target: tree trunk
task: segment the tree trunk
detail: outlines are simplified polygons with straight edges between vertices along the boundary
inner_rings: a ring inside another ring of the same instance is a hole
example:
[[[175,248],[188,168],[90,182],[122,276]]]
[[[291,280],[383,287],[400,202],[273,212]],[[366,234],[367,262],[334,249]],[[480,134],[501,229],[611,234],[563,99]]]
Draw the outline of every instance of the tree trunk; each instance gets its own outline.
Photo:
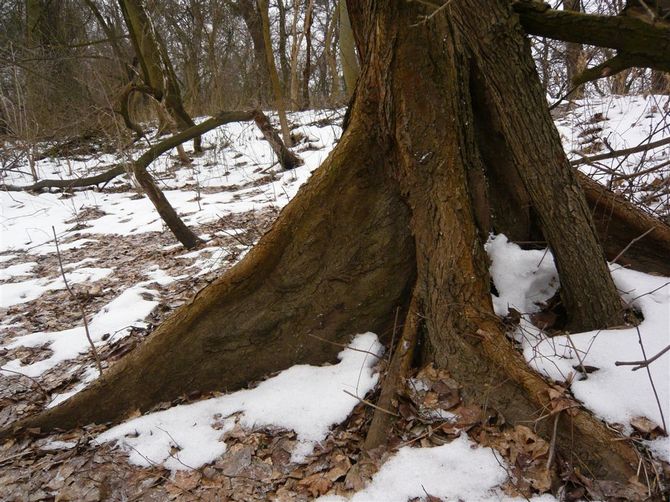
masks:
[[[248,30],[252,40],[253,45],[255,76],[256,81],[254,84],[258,91],[258,104],[264,105],[270,102],[270,90],[269,81],[270,75],[267,63],[261,15],[256,0],[239,0],[235,3],[231,2],[231,6],[242,18]]]
[[[585,66],[583,48],[581,44],[571,42],[567,42],[565,52],[566,76],[568,89],[574,85],[572,82],[583,70]],[[581,0],[564,0],[564,10],[576,12],[582,12]],[[577,86],[571,94],[570,97],[571,100],[582,98],[584,93],[583,86]]]
[[[164,104],[178,128],[182,131],[195,125],[183,106],[179,85],[173,68],[163,43],[146,12],[141,1],[137,0],[118,0],[120,5],[132,43],[142,69],[142,73],[145,84],[153,90],[153,95],[158,102]],[[194,150],[198,152],[202,151],[200,136],[194,139]]]
[[[267,0],[258,0],[258,4],[262,23],[266,61],[275,101],[275,106],[279,119],[283,140],[287,147],[293,146],[288,125],[285,102],[278,76],[274,58],[270,33],[269,8]]]
[[[353,93],[360,72],[358,60],[356,54],[354,37],[348,12],[346,0],[339,0],[339,43],[341,60],[347,97],[351,97]]]
[[[337,349],[315,341],[309,333],[338,343],[365,329],[385,335],[398,308],[407,313],[412,290],[412,305],[421,305],[421,331],[426,337],[422,356],[445,368],[462,385],[465,398],[499,412],[508,423],[532,423],[547,439],[552,435],[548,422],[536,418],[551,409],[548,384],[525,364],[493,313],[486,256],[480,237],[485,218],[475,216],[491,200],[481,179],[491,171],[477,134],[489,122],[498,135],[496,149],[507,152],[506,168],[515,168],[520,196],[526,194],[556,255],[567,306],[574,319],[591,325],[611,322],[608,311],[588,315],[582,302],[611,303],[603,252],[598,246],[584,198],[563,153],[519,26],[505,0],[460,0],[426,21],[432,10],[420,2],[351,1],[349,5],[359,50],[365,58],[348,126],[334,151],[249,255],[164,322],[144,345],[111,368],[104,377],[63,404],[18,425],[49,429],[117,419],[136,409],[143,410],[191,391],[232,390],[295,363],[319,363],[333,358]],[[634,474],[639,460],[634,450],[584,410],[578,410],[557,430],[557,453],[593,476],[626,481]],[[499,191],[500,183],[491,185],[488,191]]]
[[[302,93],[300,105],[300,109],[304,110],[308,108],[310,104],[309,89],[309,83],[311,75],[311,53],[312,47],[311,32],[313,20],[313,0],[307,0],[303,32],[306,46],[305,55],[305,60],[302,77]]]

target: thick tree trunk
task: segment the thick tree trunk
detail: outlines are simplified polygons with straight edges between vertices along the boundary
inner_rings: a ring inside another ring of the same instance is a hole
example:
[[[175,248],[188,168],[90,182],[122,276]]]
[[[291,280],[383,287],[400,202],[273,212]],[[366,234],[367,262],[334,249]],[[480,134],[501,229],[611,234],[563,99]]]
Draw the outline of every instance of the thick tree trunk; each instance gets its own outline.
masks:
[[[503,0],[460,0],[426,22],[420,20],[432,11],[417,2],[379,2],[351,1],[349,10],[356,13],[354,28],[365,60],[346,132],[327,161],[282,213],[273,227],[241,262],[163,323],[143,346],[109,370],[104,377],[63,404],[18,425],[49,429],[96,421],[116,420],[136,409],[143,410],[191,391],[233,390],[268,373],[298,362],[318,363],[333,357],[336,348],[313,341],[310,332],[332,341],[342,341],[352,334],[368,329],[384,334],[399,306],[406,313],[412,288],[414,304],[421,306],[426,343],[423,356],[444,367],[461,383],[465,398],[501,413],[508,423],[534,423],[538,432],[550,437],[550,426],[536,417],[551,412],[550,386],[527,366],[493,314],[485,255],[475,213],[488,202],[480,177],[491,171],[476,132],[485,130],[477,121],[490,121],[499,136],[496,148],[505,151],[532,203],[556,255],[565,291],[583,283],[584,291],[568,293],[578,300],[568,306],[579,312],[583,295],[604,296],[599,279],[581,283],[565,277],[582,272],[561,239],[585,253],[581,260],[592,264],[586,275],[598,275],[605,266],[601,250],[597,247],[584,200],[566,160],[545,105],[518,25]],[[590,475],[625,481],[635,474],[638,458],[633,449],[584,410],[576,410],[556,433],[556,450],[574,465],[585,466]],[[478,95],[486,97],[491,111],[472,111]],[[564,233],[567,224],[583,229],[579,234]],[[478,83],[471,78],[477,71],[482,75]],[[543,175],[557,179],[540,181]]]
[[[391,328],[392,315],[398,307],[402,308],[414,276],[413,242],[409,233],[409,215],[396,186],[385,170],[384,149],[376,136],[368,134],[375,126],[369,116],[352,125],[328,160],[279,217],[271,229],[243,260],[221,278],[197,294],[192,303],[180,309],[157,329],[143,347],[115,365],[98,381],[60,406],[47,411],[31,423],[44,429],[115,420],[136,409],[144,411],[156,404],[193,391],[232,390],[296,363],[320,363],[334,358],[339,349],[333,345],[316,341],[310,334],[338,342],[346,342],[352,334],[372,330],[382,335]]]

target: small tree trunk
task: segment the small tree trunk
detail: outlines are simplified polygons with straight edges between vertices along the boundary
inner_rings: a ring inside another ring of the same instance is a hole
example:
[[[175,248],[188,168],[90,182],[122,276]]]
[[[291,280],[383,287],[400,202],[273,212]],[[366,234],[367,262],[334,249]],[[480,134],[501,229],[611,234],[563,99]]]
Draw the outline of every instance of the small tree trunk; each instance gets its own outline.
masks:
[[[356,54],[354,37],[350,22],[346,0],[339,0],[339,21],[340,19],[339,42],[340,52],[346,91],[348,97],[352,96],[360,72],[358,60]]]
[[[253,45],[255,74],[255,81],[254,86],[257,90],[258,94],[258,101],[260,105],[265,105],[271,101],[271,95],[269,82],[270,72],[267,64],[263,25],[260,8],[260,4],[253,0],[239,0],[236,2],[228,2],[232,9],[241,16],[248,30],[252,40]]]
[[[179,87],[175,73],[163,43],[159,35],[156,31],[140,0],[118,0],[132,42],[141,67],[144,81],[153,91],[152,93],[156,100],[164,104],[179,129],[183,131],[195,125],[193,121],[184,108]],[[194,150],[198,152],[202,151],[200,136],[194,139]]]
[[[306,6],[304,26],[303,30],[306,47],[305,54],[305,61],[303,69],[302,82],[302,98],[300,104],[300,109],[304,110],[308,108],[310,103],[309,92],[309,85],[311,74],[311,51],[312,47],[311,36],[311,31],[313,19],[313,0],[306,0]]]
[[[585,68],[585,64],[582,45],[577,43],[566,42],[565,59],[567,78],[567,84],[569,89],[574,84],[572,83],[576,76],[580,75]],[[564,10],[576,12],[582,12],[581,0],[564,0]],[[571,100],[581,99],[584,93],[583,86],[578,86],[570,95]]]
[[[332,105],[339,102],[340,98],[340,77],[337,68],[337,60],[335,47],[337,43],[337,10],[331,18],[326,30],[324,45],[324,56],[326,59],[326,64],[327,70],[330,75],[331,83],[330,90],[326,93],[329,97],[328,103]]]
[[[290,150],[289,150],[274,129],[271,124],[268,117],[262,111],[258,110],[254,112],[254,121],[263,134],[264,138],[266,139],[275,153],[282,168],[286,170],[294,168],[304,164],[304,161]]]
[[[270,27],[268,9],[268,0],[258,0],[262,22],[265,47],[266,60],[275,100],[276,107],[279,118],[282,135],[285,144],[289,147],[293,146],[287,121],[285,104],[274,60],[273,52],[270,34]]]
[[[203,242],[185,225],[165,196],[155,183],[153,179],[146,169],[140,163],[134,162],[132,171],[136,180],[150,200],[165,223],[180,243],[187,249],[193,249]]]
[[[297,107],[299,92],[299,86],[300,82],[299,75],[299,52],[303,37],[303,33],[298,33],[298,24],[300,12],[300,0],[293,0],[293,16],[291,25],[292,47],[291,45],[290,72],[291,76],[290,81],[289,98],[292,109]]]

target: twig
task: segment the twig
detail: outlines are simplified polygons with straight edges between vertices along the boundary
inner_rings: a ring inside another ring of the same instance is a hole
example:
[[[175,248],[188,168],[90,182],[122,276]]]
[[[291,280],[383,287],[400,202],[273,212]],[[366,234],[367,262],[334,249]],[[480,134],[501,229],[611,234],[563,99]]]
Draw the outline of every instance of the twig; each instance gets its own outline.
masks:
[[[612,263],[616,263],[619,258],[636,242],[640,240],[650,233],[655,229],[652,227],[639,236],[630,241],[624,248],[612,261]]]
[[[637,367],[632,368],[632,372],[648,366],[663,355],[670,350],[670,344],[663,349],[651,358],[638,361],[632,361],[628,362],[616,361],[614,366],[622,366],[633,365]]]
[[[381,356],[370,351],[364,350],[349,346],[349,345],[336,342],[320,337],[311,333],[306,334],[311,337],[330,344],[341,347],[351,350],[371,355],[381,360]]]
[[[439,6],[428,1],[422,0],[415,0],[419,3],[435,9],[433,12],[427,15],[421,17],[421,21],[413,26],[414,27],[426,23],[440,12],[448,7],[453,0],[446,0],[444,4],[440,5]]]
[[[400,415],[394,413],[390,411],[380,407],[374,404],[369,401],[359,397],[345,389],[343,389],[343,392],[358,400],[360,402],[377,410],[395,417],[400,418]]]
[[[96,349],[89,332],[88,323],[84,307],[78,299],[68,284],[63,266],[57,237],[55,227],[52,225],[52,230],[54,238],[58,261],[62,277],[66,288],[71,297],[78,305],[82,316],[84,326],[85,334],[93,353],[98,371],[100,376],[102,376],[102,368],[101,363],[97,349]]]
[[[579,367],[580,367],[583,373],[583,380],[588,379],[588,374],[584,365],[583,360],[580,355],[578,350],[571,338],[570,334],[566,332],[566,337],[569,343],[574,351],[579,363]]]
[[[595,161],[608,159],[623,156],[628,156],[632,154],[641,152],[656,148],[670,144],[670,136],[654,142],[648,142],[640,144],[635,147],[619,150],[614,150],[608,153],[595,155],[590,157],[584,157],[578,160],[574,160],[569,163],[574,167],[584,164],[589,164]]]
[[[655,386],[649,367],[649,364],[645,366],[647,372],[650,383],[654,394],[661,418],[664,433],[667,435],[667,428],[662,406],[657,392]],[[648,359],[647,358],[643,343],[639,327],[637,325],[636,328],[638,339],[642,352],[644,359]]]
[[[546,467],[547,470],[551,468],[554,459],[557,435],[558,424],[561,412],[561,410],[555,414],[552,434],[549,451]]]
[[[388,361],[390,365],[392,355],[394,350],[395,338],[397,327],[398,318],[399,312],[399,307],[396,308],[396,309],[392,334],[391,342],[389,346],[388,357]]]
[[[51,398],[47,392],[36,379],[30,376],[17,371],[12,370],[4,368],[0,368],[0,372],[6,372],[22,376],[29,379],[32,383],[36,385],[41,394],[43,394],[48,401]]]

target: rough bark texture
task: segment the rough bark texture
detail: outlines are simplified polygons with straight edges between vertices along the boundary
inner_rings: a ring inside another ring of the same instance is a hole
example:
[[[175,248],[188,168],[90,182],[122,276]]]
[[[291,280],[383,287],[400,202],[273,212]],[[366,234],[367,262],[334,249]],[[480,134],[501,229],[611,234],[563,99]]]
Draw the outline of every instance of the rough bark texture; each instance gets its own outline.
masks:
[[[354,333],[366,330],[386,333],[399,306],[405,313],[411,286],[421,311],[427,342],[423,355],[446,369],[461,383],[465,399],[499,411],[509,423],[532,423],[545,438],[552,434],[547,420],[536,419],[551,412],[547,383],[529,368],[503,330],[492,309],[486,258],[475,216],[478,204],[471,187],[487,170],[487,155],[481,152],[473,106],[475,95],[485,96],[491,104],[489,112],[479,110],[477,120],[491,121],[500,139],[496,146],[520,166],[517,172],[557,256],[561,279],[580,271],[565,248],[554,240],[568,237],[576,248],[591,249],[595,240],[586,207],[547,113],[538,112],[545,104],[519,29],[505,0],[460,0],[427,22],[416,24],[431,10],[417,2],[350,1],[349,7],[360,52],[365,58],[346,132],[327,161],[282,213],[273,227],[241,262],[164,322],[143,346],[116,365],[102,379],[64,403],[18,425],[49,428],[96,421],[115,420],[138,407],[140,411],[189,391],[230,390],[297,362],[319,363],[331,358],[337,349],[308,337],[309,332],[332,341],[342,341]],[[582,409],[568,420],[562,420],[556,439],[557,452],[574,465],[585,467],[590,475],[626,481],[633,475],[639,460],[633,448]],[[564,234],[554,217],[586,229],[578,235]],[[566,198],[567,212],[537,198]],[[596,297],[601,294],[597,280],[584,286]],[[581,259],[604,262],[597,245],[593,255]],[[479,83],[471,82],[474,64],[482,75]],[[563,185],[539,179],[542,175],[559,179]]]
[[[603,252],[597,240],[588,207],[562,147],[558,133],[546,107],[542,88],[519,25],[508,10],[501,6],[462,2],[453,8],[454,19],[473,54],[473,60],[479,69],[490,114],[489,121],[500,130],[514,164],[539,218],[542,230],[553,251],[562,286],[561,296],[569,315],[569,324],[573,329],[587,330],[623,324],[623,316],[620,299],[609,273]],[[467,16],[465,9],[482,13],[477,16]]]

